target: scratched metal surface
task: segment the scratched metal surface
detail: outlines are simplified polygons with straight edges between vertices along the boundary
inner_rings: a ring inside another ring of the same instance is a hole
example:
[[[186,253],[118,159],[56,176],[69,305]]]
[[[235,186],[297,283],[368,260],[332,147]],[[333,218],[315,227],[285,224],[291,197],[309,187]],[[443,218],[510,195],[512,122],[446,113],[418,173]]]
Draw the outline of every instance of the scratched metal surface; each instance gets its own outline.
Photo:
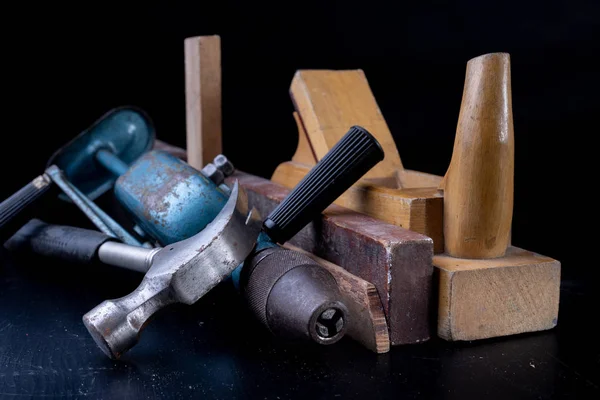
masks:
[[[248,316],[229,285],[222,285],[194,306],[174,306],[160,313],[144,332],[141,342],[119,362],[110,361],[95,346],[81,322],[82,315],[105,298],[123,296],[136,286],[139,278],[136,273],[98,266],[51,265],[40,259],[14,260],[3,252],[0,256],[0,399],[31,398],[164,399],[172,398],[238,399],[449,398],[505,399],[510,398],[599,398],[600,370],[600,354],[594,331],[586,327],[583,310],[591,299],[578,285],[567,282],[563,285],[563,301],[559,326],[553,331],[474,343],[450,344],[436,339],[426,344],[393,348],[389,354],[377,355],[368,352],[346,338],[334,346],[287,346],[271,337]]]

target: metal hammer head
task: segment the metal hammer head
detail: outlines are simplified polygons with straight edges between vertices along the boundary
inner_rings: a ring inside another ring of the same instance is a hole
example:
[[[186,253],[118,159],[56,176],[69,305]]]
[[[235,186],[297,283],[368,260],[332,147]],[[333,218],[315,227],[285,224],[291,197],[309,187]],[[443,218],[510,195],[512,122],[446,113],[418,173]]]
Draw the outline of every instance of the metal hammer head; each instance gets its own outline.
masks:
[[[246,193],[235,182],[229,199],[217,217],[204,230],[192,237],[169,245],[160,250],[154,257],[152,266],[146,274],[141,284],[131,294],[118,299],[105,301],[83,316],[84,324],[98,345],[108,357],[116,359],[138,342],[140,333],[155,312],[172,303],[192,304],[229,275],[252,251],[261,228],[262,220],[255,209],[249,210]]]

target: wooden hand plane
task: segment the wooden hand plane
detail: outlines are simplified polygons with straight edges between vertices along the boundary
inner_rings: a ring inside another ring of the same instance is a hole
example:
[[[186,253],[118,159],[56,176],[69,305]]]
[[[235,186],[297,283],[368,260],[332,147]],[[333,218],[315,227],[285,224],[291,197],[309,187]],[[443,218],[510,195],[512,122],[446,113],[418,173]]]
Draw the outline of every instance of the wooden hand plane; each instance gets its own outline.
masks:
[[[443,250],[443,228],[442,224],[443,204],[442,193],[438,188],[443,177],[404,168],[391,133],[371,91],[363,70],[336,71],[332,70],[299,70],[292,80],[290,92],[295,108],[294,117],[297,123],[299,139],[297,150],[291,161],[280,164],[270,179],[289,188],[294,187],[310,169],[340,138],[347,126],[361,124],[373,134],[385,150],[385,158],[356,184],[342,195],[335,203],[384,221],[431,237],[434,242],[434,251],[440,254]]]
[[[436,255],[433,260],[439,285],[438,314],[438,335],[447,340],[472,340],[553,328],[557,324],[561,265],[559,261],[511,245],[514,175],[514,134],[512,112],[510,57],[508,53],[491,53],[474,58],[468,62],[462,100],[451,163],[444,177],[404,169],[396,145],[362,71],[303,70],[296,72],[289,91],[296,109],[295,116],[299,133],[298,147],[291,161],[280,164],[271,179],[289,188],[294,187],[342,134],[349,124],[359,124],[369,130],[383,146],[386,155],[384,160],[341,196],[335,203],[385,221],[432,237]]]

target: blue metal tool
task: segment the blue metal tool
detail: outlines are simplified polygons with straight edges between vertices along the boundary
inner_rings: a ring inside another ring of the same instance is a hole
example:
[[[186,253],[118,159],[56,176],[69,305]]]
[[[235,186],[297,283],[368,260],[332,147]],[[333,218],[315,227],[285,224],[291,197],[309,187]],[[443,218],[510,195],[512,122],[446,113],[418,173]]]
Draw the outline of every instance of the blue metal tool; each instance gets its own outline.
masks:
[[[149,116],[141,109],[129,106],[125,106],[110,110],[84,131],[54,153],[48,161],[47,166],[55,165],[62,170],[66,178],[86,196],[92,201],[110,189],[118,177],[126,172],[130,164],[152,148],[155,140],[155,128]],[[67,200],[67,196],[63,196],[63,200]]]
[[[129,244],[140,245],[139,241],[93,203],[92,201],[111,188],[118,176],[125,172],[129,165],[141,155],[152,148],[155,138],[155,132],[152,120],[141,110],[134,107],[120,107],[109,111],[88,128],[52,155],[43,174],[38,177],[0,204],[0,241],[6,239],[35,214],[39,205],[44,199],[54,197],[57,191],[53,190],[54,183],[63,191],[57,196],[66,201],[70,201],[80,208],[100,230]]]
[[[253,236],[253,247],[242,264],[233,264],[228,274],[239,289],[251,311],[272,333],[290,339],[308,340],[321,344],[334,344],[345,334],[350,316],[333,275],[305,255],[278,246],[292,237],[383,158],[383,151],[375,139],[365,130],[359,127],[353,127],[267,217],[262,224],[262,229]],[[206,226],[223,223],[219,219],[230,200],[227,193],[180,159],[160,151],[152,151],[139,158],[115,183],[116,197],[142,228],[163,245],[164,263],[168,270],[179,267],[182,261],[175,255],[169,259],[169,251],[179,244],[188,242],[189,238],[201,234],[211,237],[205,230]],[[98,234],[71,234],[58,247],[53,237],[70,232],[67,227],[45,227],[39,224],[20,231],[11,247],[30,249],[41,254],[85,260],[97,258],[106,263],[141,270],[153,267],[153,250],[113,243]],[[116,357],[133,342],[130,338],[123,342],[116,338],[120,331],[112,321],[118,316],[119,324],[123,321],[122,309],[109,302],[87,314],[84,320],[95,339],[109,356]],[[181,287],[191,288],[212,276],[208,270],[203,269],[179,283]],[[240,246],[243,241],[240,237],[227,240],[232,248]],[[207,245],[193,250],[199,254],[216,251]],[[222,260],[215,256],[212,262],[234,262],[224,254]],[[143,296],[140,301],[152,309],[154,302]],[[240,201],[247,204],[247,196],[240,187]],[[171,276],[162,270],[161,276],[167,278]]]
[[[154,150],[143,155],[122,175],[116,181],[114,191],[116,199],[130,214],[132,218],[139,227],[164,246],[190,237],[199,232],[211,222],[227,202],[228,194],[211,180],[185,162],[163,151]]]
[[[254,314],[273,332],[283,336],[307,338],[321,344],[335,343],[344,335],[348,313],[332,275],[305,256],[278,246],[292,237],[384,157],[383,150],[371,134],[362,128],[354,126],[328,153],[265,220],[253,252],[231,275],[234,285],[241,291]],[[191,237],[213,221],[227,199],[227,194],[187,164],[173,156],[159,151],[152,151],[141,157],[115,183],[115,196],[141,227],[164,246]]]

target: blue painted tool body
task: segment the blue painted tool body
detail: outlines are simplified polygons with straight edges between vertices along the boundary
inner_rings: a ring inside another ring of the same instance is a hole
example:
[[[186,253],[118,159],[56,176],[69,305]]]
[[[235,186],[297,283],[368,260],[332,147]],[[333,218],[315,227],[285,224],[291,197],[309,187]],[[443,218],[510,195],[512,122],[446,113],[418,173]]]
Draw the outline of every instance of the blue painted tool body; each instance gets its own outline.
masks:
[[[252,236],[252,249],[245,253],[245,260],[229,275],[251,311],[272,333],[293,339],[308,339],[320,344],[333,344],[345,334],[350,316],[337,283],[333,275],[304,254],[283,248],[277,243],[285,243],[385,156],[377,141],[365,129],[354,126],[264,220],[258,237]],[[174,243],[187,243],[189,239],[225,217],[219,215],[228,202],[229,191],[220,187],[183,161],[165,152],[153,151],[139,158],[115,183],[115,193],[118,200],[131,215],[141,229],[171,251]],[[102,250],[108,243],[101,242],[97,257],[114,260],[134,260],[139,254],[139,248],[128,246]],[[110,308],[93,316],[101,324],[110,323],[113,316],[121,313],[117,309]],[[235,250],[242,240],[234,235],[229,238],[228,247]],[[164,255],[163,263],[177,268],[178,259]],[[192,249],[198,254],[206,250],[218,256],[218,251],[207,246]],[[247,225],[249,219],[258,220],[261,218],[254,209],[245,217]],[[153,260],[151,253],[144,252],[143,261]],[[232,263],[225,252],[219,262]],[[204,278],[199,270],[195,277],[200,282]],[[228,264],[231,268],[242,260],[236,257],[234,264]],[[179,282],[184,285],[194,286],[194,282]],[[239,196],[246,197],[245,192],[240,188]],[[70,254],[67,247],[62,253]]]
[[[185,162],[165,152],[156,150],[145,154],[136,161],[116,182],[114,192],[118,201],[131,215],[136,224],[144,231],[164,246],[190,237],[201,231],[215,218],[227,201],[228,195],[214,183]]]
[[[154,150],[145,154],[132,164],[126,173],[117,179],[114,190],[115,195],[120,204],[128,211],[137,225],[163,246],[186,239],[203,230],[218,214],[227,201],[229,195],[198,171],[177,157],[162,151]],[[276,245],[263,231],[259,236],[255,252]],[[241,265],[232,275],[234,284],[238,287]]]
[[[0,241],[2,242],[13,233],[28,220],[34,217],[41,203],[57,195],[61,200],[70,202],[78,207],[98,229],[110,236],[118,238],[127,244],[140,245],[140,241],[132,235],[98,207],[93,200],[111,188],[117,178],[126,171],[129,165],[142,154],[152,148],[155,138],[154,127],[148,116],[142,111],[133,107],[122,107],[111,110],[52,155],[43,174],[33,180],[0,204]],[[55,185],[63,192],[56,194],[52,189]]]
[[[52,155],[48,162],[47,166],[55,165],[62,170],[67,179],[92,201],[110,189],[119,175],[123,174],[131,163],[143,154],[152,148],[155,138],[155,130],[152,122],[145,112],[135,107],[120,107],[109,111],[88,128]]]

